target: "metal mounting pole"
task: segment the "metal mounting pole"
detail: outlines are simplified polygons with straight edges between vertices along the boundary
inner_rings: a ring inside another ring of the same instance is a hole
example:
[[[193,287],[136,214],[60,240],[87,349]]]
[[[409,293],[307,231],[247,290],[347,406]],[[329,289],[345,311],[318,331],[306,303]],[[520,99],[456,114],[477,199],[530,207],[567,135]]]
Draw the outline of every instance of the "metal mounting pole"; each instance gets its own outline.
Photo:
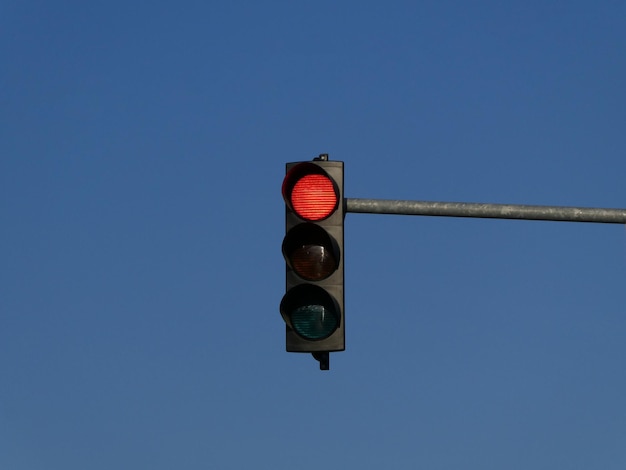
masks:
[[[579,222],[626,224],[626,209],[586,208],[572,207],[477,203],[441,202],[393,200],[346,198],[346,212],[359,213],[407,215],[462,217],[510,219]]]
[[[313,357],[318,361],[320,366],[320,370],[329,370],[329,352],[315,352],[317,353],[312,353]]]

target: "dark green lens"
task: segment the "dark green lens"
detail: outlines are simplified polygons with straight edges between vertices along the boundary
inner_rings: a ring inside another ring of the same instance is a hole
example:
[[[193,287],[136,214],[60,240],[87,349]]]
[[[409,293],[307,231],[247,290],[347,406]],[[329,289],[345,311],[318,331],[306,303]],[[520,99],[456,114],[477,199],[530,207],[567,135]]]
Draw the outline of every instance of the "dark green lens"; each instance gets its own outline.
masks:
[[[292,326],[298,334],[306,339],[313,340],[318,340],[323,339],[331,335],[338,328],[338,323],[336,313],[326,308],[322,305],[306,305],[297,308],[292,312],[291,317]]]

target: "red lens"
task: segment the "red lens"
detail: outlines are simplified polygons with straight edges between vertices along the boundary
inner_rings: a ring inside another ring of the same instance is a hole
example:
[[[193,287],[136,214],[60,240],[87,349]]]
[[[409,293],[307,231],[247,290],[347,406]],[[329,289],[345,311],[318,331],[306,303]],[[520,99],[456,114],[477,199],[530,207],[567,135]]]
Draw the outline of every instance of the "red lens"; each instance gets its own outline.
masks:
[[[298,180],[294,185],[291,191],[291,204],[294,211],[303,219],[313,221],[321,220],[331,215],[337,206],[338,198],[335,187],[332,180],[327,176],[323,174],[307,174]]]

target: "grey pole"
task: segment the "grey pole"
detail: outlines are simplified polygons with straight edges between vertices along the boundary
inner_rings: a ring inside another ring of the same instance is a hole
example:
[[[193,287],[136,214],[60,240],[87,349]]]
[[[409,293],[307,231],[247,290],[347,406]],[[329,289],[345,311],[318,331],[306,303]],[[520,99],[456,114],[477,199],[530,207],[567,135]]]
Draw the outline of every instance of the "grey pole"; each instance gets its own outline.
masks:
[[[579,222],[626,224],[626,209],[589,208],[571,207],[476,203],[442,202],[346,198],[346,212],[359,213],[409,215],[460,217],[510,219]]]

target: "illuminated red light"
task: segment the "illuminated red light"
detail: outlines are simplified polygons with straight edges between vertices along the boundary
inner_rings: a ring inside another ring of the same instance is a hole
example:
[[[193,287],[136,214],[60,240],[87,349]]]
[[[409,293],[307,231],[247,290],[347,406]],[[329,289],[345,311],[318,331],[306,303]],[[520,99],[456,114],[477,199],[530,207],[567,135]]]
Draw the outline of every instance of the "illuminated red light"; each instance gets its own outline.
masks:
[[[321,220],[331,215],[337,207],[338,199],[335,186],[330,178],[323,174],[308,174],[297,180],[291,191],[290,203],[293,209],[300,217],[306,220],[315,221]]]

